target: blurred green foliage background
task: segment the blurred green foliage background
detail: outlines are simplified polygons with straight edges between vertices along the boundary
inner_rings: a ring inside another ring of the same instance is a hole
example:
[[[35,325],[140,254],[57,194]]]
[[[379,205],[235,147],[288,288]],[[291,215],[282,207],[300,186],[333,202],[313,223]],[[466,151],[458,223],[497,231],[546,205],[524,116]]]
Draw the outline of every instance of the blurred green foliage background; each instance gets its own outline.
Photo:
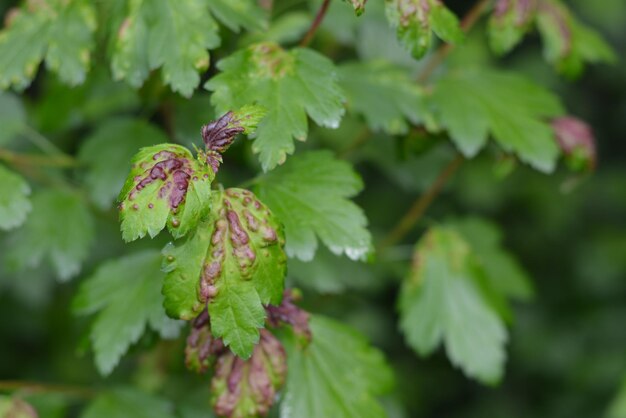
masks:
[[[396,390],[384,400],[392,417],[522,417],[547,418],[626,417],[626,401],[616,401],[620,388],[626,398],[626,139],[626,3],[622,0],[574,1],[570,4],[586,22],[599,29],[616,49],[620,60],[615,66],[590,66],[579,81],[563,81],[542,59],[537,36],[529,36],[522,46],[498,63],[488,50],[481,25],[451,56],[448,65],[467,66],[489,63],[521,72],[561,95],[570,113],[588,121],[595,130],[598,152],[598,170],[588,175],[573,174],[562,165],[554,175],[543,175],[503,157],[492,147],[464,164],[421,222],[419,228],[370,267],[320,252],[312,264],[292,263],[288,281],[304,290],[306,309],[327,314],[354,325],[385,351],[397,374]],[[469,379],[450,365],[443,352],[423,360],[408,349],[397,329],[396,287],[408,268],[413,244],[428,225],[439,220],[468,215],[486,217],[500,226],[506,247],[515,254],[532,278],[534,298],[514,306],[505,379],[496,387],[485,387]],[[61,284],[47,265],[16,272],[4,261],[0,277],[0,380],[18,380],[61,384],[92,390],[117,384],[137,386],[148,391],[163,390],[183,417],[208,416],[208,382],[184,370],[182,359],[183,339],[166,342],[147,332],[109,378],[101,378],[95,370],[87,336],[89,318],[73,316],[70,305],[80,282],[101,262],[139,248],[160,248],[168,241],[164,236],[127,245],[122,243],[115,211],[94,208],[97,237],[79,278]],[[35,152],[27,136],[41,134],[72,156],[80,153],[82,142],[112,117],[133,116],[154,124],[169,140],[187,144],[200,142],[199,127],[213,118],[208,92],[197,91],[189,101],[170,91],[153,75],[139,92],[111,80],[103,58],[97,56],[86,84],[72,89],[62,84],[51,74],[41,70],[32,87],[19,97],[32,130],[10,145],[17,151]],[[362,122],[347,116],[338,130],[312,128],[308,142],[297,145],[299,150],[324,146],[348,156],[363,177],[367,188],[356,198],[370,219],[370,228],[376,238],[382,238],[453,155],[449,143],[425,138],[417,131],[403,138],[374,134],[359,147],[345,151],[362,130]],[[317,49],[337,62],[359,57],[388,59],[417,73],[423,61],[415,62],[399,46],[374,1],[358,21],[347,6],[335,1],[315,43]],[[227,186],[239,185],[259,170],[248,141],[238,141],[228,153],[219,180]],[[44,417],[76,416],[88,394],[54,391],[27,396]],[[318,2],[278,1],[274,16],[283,19],[282,39],[297,40],[306,29]],[[80,167],[71,170],[41,169],[37,175],[52,179],[69,174],[71,183],[81,183],[85,173]],[[278,33],[235,35],[223,29],[223,45],[227,46]],[[466,1],[448,2],[460,16],[469,7]],[[6,233],[1,233],[0,253],[5,253],[12,244]],[[0,1],[0,16],[16,2]],[[13,106],[0,109],[0,117],[16,110]],[[211,59],[216,62],[223,50],[217,49]]]

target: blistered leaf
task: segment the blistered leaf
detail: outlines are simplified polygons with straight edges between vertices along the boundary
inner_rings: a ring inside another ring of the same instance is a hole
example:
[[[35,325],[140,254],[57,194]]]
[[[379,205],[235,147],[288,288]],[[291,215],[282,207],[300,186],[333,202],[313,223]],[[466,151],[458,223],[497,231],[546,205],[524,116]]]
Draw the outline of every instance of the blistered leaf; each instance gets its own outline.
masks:
[[[23,224],[32,208],[29,198],[30,192],[30,186],[21,176],[0,165],[0,229],[7,230],[15,228]]]
[[[203,153],[201,152],[196,160],[187,148],[173,144],[163,144],[142,148],[133,158],[130,172],[123,188],[119,195],[119,205],[122,234],[124,241],[131,241],[148,235],[153,238],[167,225],[169,231],[175,237],[181,237],[194,228],[210,208],[211,183],[215,176],[213,169],[209,166]]]
[[[263,304],[275,304],[281,301],[286,265],[286,257],[283,250],[284,240],[281,227],[269,210],[250,191],[239,189],[229,189],[212,193],[212,212],[207,220],[202,222],[183,244],[176,246],[170,245],[164,251],[167,275],[163,289],[166,310],[172,318],[193,319],[208,305],[213,335],[222,338],[235,354],[244,358],[249,357],[259,337],[259,328],[263,327],[265,316]]]
[[[73,85],[84,83],[91,59],[91,51],[94,47],[93,36],[96,26],[96,18],[92,3],[86,0],[51,0],[43,2],[27,1],[25,6],[12,12],[6,28],[0,32],[0,88],[5,89],[11,86],[22,90],[30,84],[41,61],[45,59],[47,68],[56,73],[63,82]]]
[[[535,17],[537,1],[533,0],[497,0],[493,13],[490,18],[489,23],[488,30],[490,46],[493,51],[498,54],[503,54],[508,52],[521,42],[524,36],[532,26]]]
[[[120,118],[107,121],[100,125],[95,132],[86,139],[79,152],[79,159],[87,168],[87,172],[84,178],[84,182],[93,201],[100,207],[104,209],[109,208],[122,187],[130,168],[130,161],[139,149],[155,144],[167,142],[167,137],[162,131],[143,121],[136,119]]]
[[[200,81],[199,72],[207,69],[209,64],[209,54],[207,50],[217,47],[220,43],[217,24],[210,15],[206,2],[202,0],[190,0],[182,2],[171,0],[136,0],[128,3],[127,14],[118,30],[114,43],[111,67],[115,78],[125,80],[135,87],[141,86],[151,70],[161,68],[162,78],[175,91],[189,98]]]
[[[86,407],[80,418],[127,418],[131,417],[136,418],[175,418],[173,405],[169,402],[156,396],[147,394],[132,388],[118,388],[102,392]]]
[[[458,18],[445,6],[441,0],[386,0],[386,12],[388,20],[392,27],[396,29],[397,37],[404,46],[414,57],[419,59],[426,54],[431,45],[432,31],[444,41],[456,44],[462,41],[464,36],[459,24]]]
[[[593,63],[605,62],[611,63],[616,61],[616,56],[613,50],[601,37],[597,32],[582,24],[570,11],[565,5],[558,0],[544,0],[539,4],[537,19],[537,25],[544,44],[544,55],[549,62],[553,63],[558,71],[568,77],[574,78],[581,74],[586,62]]]
[[[404,281],[399,298],[400,325],[409,345],[422,356],[430,354],[443,343],[449,359],[455,366],[459,367],[469,376],[490,384],[496,383],[502,376],[505,357],[504,345],[507,339],[507,331],[502,321],[484,298],[477,285],[473,275],[477,274],[469,246],[458,233],[453,230],[441,227],[434,227],[429,230],[416,246],[412,269],[408,278]]]
[[[339,69],[340,83],[346,93],[348,111],[363,115],[369,127],[373,130],[378,131],[382,130],[390,134],[402,134],[407,133],[410,125],[420,123],[425,114],[422,91],[406,71],[385,61],[375,61],[371,62],[357,62],[342,65]]]
[[[219,62],[218,67],[222,72],[208,81],[205,86],[209,90],[213,91],[212,101],[220,112],[254,103],[267,108],[267,114],[260,122],[252,149],[258,154],[264,170],[267,171],[284,162],[288,154],[294,153],[294,138],[305,141],[308,131],[307,114],[319,125],[333,128],[337,127],[343,114],[343,94],[338,84],[336,71],[331,61],[314,51],[303,48],[298,48],[288,51],[273,43],[267,42],[253,45],[237,52]]]
[[[257,0],[210,0],[208,5],[213,15],[217,18],[232,30],[238,33],[243,27],[247,30],[263,30],[267,29],[267,14],[259,5]]]
[[[259,196],[272,210],[284,225],[287,239],[286,254],[305,260],[311,260],[315,254],[318,238],[335,254],[345,254],[353,259],[361,259],[371,248],[371,236],[366,228],[367,220],[361,208],[348,199],[358,193],[363,187],[362,181],[347,162],[336,159],[328,151],[316,151],[303,154],[293,158],[284,165],[257,179],[257,188]]]
[[[205,373],[214,363],[217,358],[217,355],[222,354],[225,350],[224,345],[221,339],[213,337],[210,326],[208,312],[205,308],[191,323],[191,328],[186,342],[185,353],[185,364],[187,368],[198,373]]]
[[[79,273],[82,263],[88,256],[94,237],[94,228],[91,214],[80,196],[71,191],[52,189],[47,189],[33,195],[32,202],[33,209],[24,226],[13,233],[10,249],[6,253],[5,260],[8,267],[21,270],[38,266],[45,257],[49,261],[60,280],[67,280]]]
[[[73,305],[75,311],[80,314],[97,314],[90,332],[90,336],[94,351],[96,364],[101,374],[106,375],[110,373],[130,346],[138,341],[148,326],[165,338],[176,337],[181,324],[167,317],[163,308],[163,297],[160,292],[163,276],[161,269],[161,254],[157,251],[144,251],[106,262],[98,268],[94,274],[82,283]]]
[[[21,101],[18,97],[9,93],[0,93],[0,145],[6,144],[25,129],[26,125],[26,114]]]
[[[519,159],[544,172],[552,172],[559,153],[551,126],[546,119],[563,114],[563,109],[558,98],[546,90],[526,79],[513,74],[483,69],[479,71],[472,70],[452,72],[441,78],[435,85],[431,100],[434,112],[439,115],[442,126],[447,129],[453,142],[466,157],[474,157],[485,145],[490,134],[505,151],[516,153]]]
[[[393,382],[392,373],[381,352],[371,347],[362,335],[350,328],[334,321],[320,316],[312,316],[311,321],[312,341],[307,345],[302,346],[297,338],[286,338],[285,345],[287,350],[288,368],[287,382],[280,410],[281,418],[326,418],[331,417],[354,418],[378,418],[385,417],[386,413],[376,398],[390,389]]]
[[[287,362],[285,350],[280,342],[268,330],[262,330],[259,343],[255,347],[252,355],[247,361],[235,356],[228,351],[219,357],[211,383],[211,401],[217,414],[221,417],[240,418],[266,416],[275,400],[277,391],[281,388],[284,383],[287,370]]]

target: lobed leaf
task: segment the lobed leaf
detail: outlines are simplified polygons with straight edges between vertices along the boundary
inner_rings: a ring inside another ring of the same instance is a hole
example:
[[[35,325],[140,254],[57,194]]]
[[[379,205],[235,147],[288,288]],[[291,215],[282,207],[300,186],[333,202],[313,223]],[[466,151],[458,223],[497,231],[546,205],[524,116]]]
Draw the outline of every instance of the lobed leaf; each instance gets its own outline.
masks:
[[[10,248],[5,255],[5,262],[9,268],[20,270],[37,267],[45,257],[51,264],[60,280],[67,280],[76,275],[80,272],[81,266],[89,254],[89,250],[94,239],[94,226],[91,214],[80,196],[71,191],[52,189],[47,189],[34,194],[31,200],[33,208],[23,227],[14,232],[10,240]]]
[[[294,335],[290,335],[284,341],[287,352],[288,372],[283,400],[280,406],[281,418],[303,417],[312,418],[340,417],[345,418],[377,418],[386,417],[386,412],[375,397],[388,391],[393,383],[393,376],[381,352],[369,345],[363,336],[351,328],[321,316],[312,316],[310,322],[312,337],[311,343],[303,347]]]
[[[525,78],[512,74],[490,70],[468,70],[450,73],[438,80],[430,99],[433,110],[439,117],[442,126],[447,129],[453,142],[466,157],[473,157],[484,147],[490,134],[505,151],[515,153],[520,159],[539,171],[550,172],[554,169],[559,152],[552,129],[547,119],[563,114],[563,109],[557,97]]]
[[[166,226],[172,235],[176,238],[183,236],[194,228],[210,209],[211,184],[215,176],[215,172],[208,164],[202,153],[195,160],[187,148],[174,144],[161,144],[141,149],[133,158],[130,172],[118,198],[120,202],[119,206],[122,236],[125,241],[132,241],[143,237],[147,234],[151,237],[156,236]]]
[[[451,229],[442,227],[432,227],[416,246],[412,270],[402,286],[399,300],[400,326],[409,345],[419,354],[423,356],[431,353],[443,342],[450,362],[462,369],[466,375],[490,384],[498,382],[502,376],[505,357],[504,345],[507,339],[507,331],[502,321],[483,296],[476,283],[477,279],[470,248],[460,235]]]
[[[41,61],[45,59],[47,68],[56,73],[63,82],[72,85],[83,84],[91,62],[91,52],[94,47],[94,34],[96,27],[96,17],[94,8],[91,2],[86,0],[50,0],[45,2],[28,2],[22,8],[13,10],[5,28],[0,33],[0,89],[15,88],[20,90],[29,86]]]
[[[167,317],[163,308],[163,297],[160,293],[163,275],[160,269],[161,257],[158,251],[148,250],[106,262],[99,267],[94,274],[83,282],[73,304],[74,311],[81,315],[98,313],[89,334],[95,354],[96,365],[102,375],[109,375],[130,346],[138,341],[148,327],[160,333],[163,338],[176,337],[181,324]]]
[[[347,162],[335,159],[329,151],[314,151],[294,157],[283,166],[257,179],[256,189],[259,196],[272,210],[284,225],[287,239],[286,250],[288,255],[303,260],[311,260],[316,252],[318,238],[334,253],[338,255],[344,253],[352,259],[362,259],[371,249],[371,236],[366,228],[367,220],[361,208],[347,199],[359,193],[363,186],[362,181]]]
[[[259,338],[259,328],[264,327],[265,313],[263,304],[276,304],[281,302],[286,265],[286,257],[283,251],[284,240],[281,227],[275,217],[250,191],[239,189],[213,192],[211,215],[179,246],[170,245],[164,249],[165,262],[164,268],[167,273],[163,288],[166,312],[173,318],[194,319],[208,305],[213,335],[222,338],[235,354],[243,358],[248,358]]]
[[[258,154],[264,171],[272,169],[286,160],[287,155],[295,152],[293,138],[304,141],[308,131],[307,114],[319,125],[333,128],[337,127],[344,112],[343,105],[344,96],[338,84],[337,72],[331,61],[314,51],[304,48],[298,48],[288,51],[271,42],[256,44],[241,50],[220,61],[217,66],[222,72],[208,81],[204,87],[213,92],[212,102],[220,112],[254,103],[267,108],[267,114],[260,122],[252,148]]]

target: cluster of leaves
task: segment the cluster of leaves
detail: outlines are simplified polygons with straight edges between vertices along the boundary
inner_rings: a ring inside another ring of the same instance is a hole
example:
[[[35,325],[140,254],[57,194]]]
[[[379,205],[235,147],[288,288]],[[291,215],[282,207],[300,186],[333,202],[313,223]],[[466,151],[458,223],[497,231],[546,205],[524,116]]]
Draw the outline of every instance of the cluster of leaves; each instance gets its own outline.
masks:
[[[394,377],[381,352],[353,329],[321,315],[307,313],[293,304],[293,293],[284,292],[288,258],[298,276],[314,273],[308,284],[319,289],[326,286],[312,262],[345,255],[347,277],[364,266],[352,262],[372,260],[375,246],[364,211],[352,200],[365,186],[351,164],[325,149],[296,152],[295,140],[304,141],[309,137],[309,118],[320,128],[337,129],[344,120],[363,120],[365,134],[408,135],[419,129],[425,136],[447,138],[465,158],[474,158],[493,138],[503,153],[543,172],[552,172],[562,151],[576,168],[591,169],[596,161],[592,135],[583,123],[568,116],[558,97],[529,79],[495,68],[452,68],[432,83],[417,84],[411,71],[397,62],[365,59],[337,64],[310,47],[287,47],[291,35],[275,21],[266,34],[257,33],[215,64],[216,72],[203,85],[219,118],[202,128],[203,150],[168,142],[168,135],[144,120],[118,116],[108,118],[82,142],[75,162],[44,140],[44,149],[56,165],[86,167],[82,191],[55,174],[48,180],[55,186],[31,191],[31,184],[15,170],[31,175],[19,162],[20,154],[6,150],[0,158],[14,165],[15,171],[0,164],[0,229],[11,230],[3,260],[9,270],[19,271],[49,263],[62,281],[77,276],[95,244],[99,224],[92,212],[109,210],[117,194],[122,237],[127,243],[148,236],[159,241],[165,228],[173,239],[160,253],[153,245],[104,262],[82,283],[72,306],[77,315],[94,315],[89,337],[99,373],[109,375],[127,351],[146,335],[175,340],[188,320],[191,324],[185,355],[188,368],[201,372],[211,371],[211,401],[218,416],[241,417],[265,416],[281,392],[280,416],[377,418],[388,414],[379,398],[392,388]],[[128,1],[97,4],[82,0],[28,1],[10,12],[0,36],[0,88],[22,90],[30,86],[42,61],[65,84],[82,86],[85,97],[102,97],[118,88],[107,79],[105,93],[89,88],[89,77],[97,46],[103,45],[112,78],[149,92],[166,86],[188,99],[200,85],[210,64],[209,53],[222,43],[218,21],[233,31],[267,29],[269,14],[254,0]],[[398,303],[400,328],[408,345],[420,356],[430,355],[442,344],[451,362],[471,378],[495,385],[503,376],[509,325],[513,318],[510,300],[527,300],[532,293],[528,278],[513,257],[504,250],[497,226],[474,217],[432,225],[415,246],[411,270],[401,287]],[[535,24],[545,39],[546,59],[568,76],[579,75],[585,62],[611,61],[611,49],[557,0],[498,0],[489,20],[490,45],[498,54],[510,51]],[[401,44],[417,60],[430,51],[434,36],[456,46],[467,38],[457,16],[439,0],[385,0],[384,11],[368,3],[368,13],[385,17]],[[144,416],[173,417],[171,404],[133,389],[116,389],[101,393],[85,411],[83,417],[120,416],[140,405]],[[249,136],[262,172],[247,182],[251,190],[214,184],[224,153],[239,133]],[[13,94],[0,94],[0,147],[21,136],[41,145],[39,134],[30,127],[20,101]],[[118,112],[113,104],[110,109],[83,110],[76,123]],[[17,398],[4,401],[3,408],[30,409]],[[329,286],[337,292],[355,285],[346,278]],[[364,12],[365,1],[351,0],[357,16]],[[165,103],[165,125],[182,115],[171,115]],[[186,135],[169,127],[169,134],[179,140]],[[138,99],[124,88],[124,103]],[[150,77],[153,70],[160,70],[160,81]]]

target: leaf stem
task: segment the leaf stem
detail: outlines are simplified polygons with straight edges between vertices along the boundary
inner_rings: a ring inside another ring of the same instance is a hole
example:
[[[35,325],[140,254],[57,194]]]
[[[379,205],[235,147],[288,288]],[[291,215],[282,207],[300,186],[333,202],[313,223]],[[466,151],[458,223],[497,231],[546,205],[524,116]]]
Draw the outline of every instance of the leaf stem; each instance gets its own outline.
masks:
[[[300,43],[300,47],[305,47],[309,45],[313,38],[316,32],[323,20],[330,4],[330,0],[324,0],[308,31],[307,32]]]
[[[455,158],[448,164],[443,169],[425,193],[420,196],[387,236],[383,240],[377,251],[381,252],[385,249],[399,242],[412,228],[422,217],[434,200],[437,197],[448,180],[456,171],[465,159],[461,154],[457,154]]]
[[[58,393],[81,398],[89,398],[95,396],[97,392],[93,390],[77,386],[63,385],[21,381],[0,381],[0,391],[21,391],[33,393]]]
[[[56,156],[49,156],[34,154],[20,154],[15,152],[0,148],[0,160],[18,165],[39,166],[66,168],[78,166],[78,162],[74,159],[64,154]]]
[[[427,63],[417,77],[417,81],[421,83],[425,82],[435,70],[445,59],[454,48],[454,45],[447,43],[440,46]],[[461,29],[466,33],[468,33],[478,20],[490,2],[490,0],[481,0],[474,4],[474,5],[463,18],[460,24]]]

